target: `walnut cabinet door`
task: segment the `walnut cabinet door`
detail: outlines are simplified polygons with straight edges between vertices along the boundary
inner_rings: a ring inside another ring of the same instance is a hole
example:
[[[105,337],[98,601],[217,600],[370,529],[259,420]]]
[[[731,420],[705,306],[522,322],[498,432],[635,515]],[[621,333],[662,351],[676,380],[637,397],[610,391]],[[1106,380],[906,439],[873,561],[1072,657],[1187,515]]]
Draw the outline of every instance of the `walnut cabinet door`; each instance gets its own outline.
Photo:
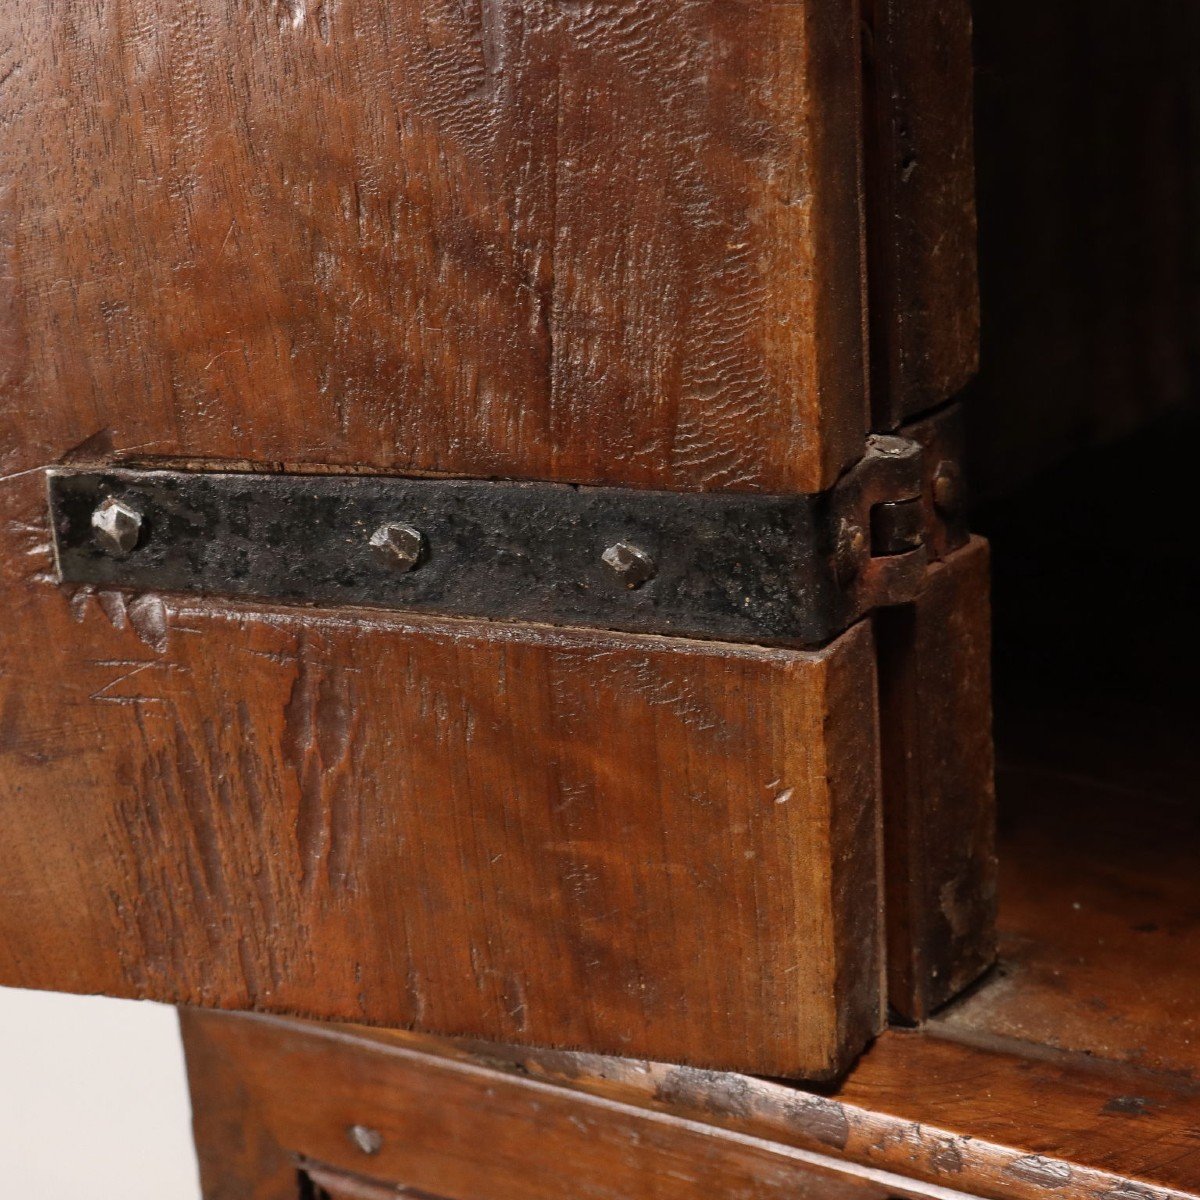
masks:
[[[0,983],[340,1019],[810,1078],[835,1075],[882,1025],[887,1002],[916,1014],[980,971],[990,955],[985,549],[965,542],[948,402],[972,372],[974,340],[967,18],[957,5],[747,0],[28,0],[0,15]]]

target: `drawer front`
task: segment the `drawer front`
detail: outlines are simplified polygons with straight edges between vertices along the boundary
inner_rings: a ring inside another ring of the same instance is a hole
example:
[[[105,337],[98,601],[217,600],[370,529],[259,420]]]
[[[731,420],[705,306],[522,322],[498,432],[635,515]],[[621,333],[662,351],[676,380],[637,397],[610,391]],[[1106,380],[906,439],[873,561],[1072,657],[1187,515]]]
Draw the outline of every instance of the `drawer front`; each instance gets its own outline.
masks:
[[[297,1200],[370,1200],[389,1195],[471,1200],[711,1200],[716,1197],[753,1197],[757,1200],[894,1200],[935,1195],[941,1200],[962,1200],[958,1193],[758,1137],[747,1136],[671,1114],[669,1097],[650,1111],[529,1078],[370,1041],[351,1028],[324,1028],[243,1016],[184,1013],[183,1022],[202,1181],[207,1200]],[[797,1091],[796,1132],[801,1133],[807,1095]],[[581,1075],[601,1064],[580,1058]]]
[[[41,480],[17,481],[35,511],[3,522],[6,626],[0,645],[0,804],[7,841],[0,892],[0,983],[323,1016],[788,1074],[828,1075],[880,1026],[879,805],[873,642],[863,625],[816,653],[541,627],[420,619],[363,610],[287,610],[55,586],[36,531]]]

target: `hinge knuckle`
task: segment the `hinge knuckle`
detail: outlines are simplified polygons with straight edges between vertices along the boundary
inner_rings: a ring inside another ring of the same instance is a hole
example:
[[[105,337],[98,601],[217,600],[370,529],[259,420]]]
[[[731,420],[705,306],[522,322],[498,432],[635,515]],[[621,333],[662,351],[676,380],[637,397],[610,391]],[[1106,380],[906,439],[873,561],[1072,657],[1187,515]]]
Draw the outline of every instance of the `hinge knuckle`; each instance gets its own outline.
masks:
[[[869,436],[862,459],[844,476],[835,489],[836,550],[835,569],[838,584],[846,590],[850,609],[859,617],[873,609],[907,603],[915,599],[925,584],[928,567],[967,541],[966,507],[961,468],[962,425],[959,405],[953,404],[894,433]]]

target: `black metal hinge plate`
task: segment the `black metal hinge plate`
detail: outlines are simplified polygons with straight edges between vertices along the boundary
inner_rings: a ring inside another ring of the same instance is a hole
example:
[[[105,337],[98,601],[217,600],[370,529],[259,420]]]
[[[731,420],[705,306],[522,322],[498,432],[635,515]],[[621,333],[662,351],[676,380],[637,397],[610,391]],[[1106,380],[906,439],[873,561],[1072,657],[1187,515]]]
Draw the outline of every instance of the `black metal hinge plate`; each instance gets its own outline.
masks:
[[[906,543],[871,554],[872,509],[920,495],[920,449],[898,438],[878,438],[858,467],[830,492],[786,497],[672,493],[550,484],[329,475],[141,470],[53,470],[48,481],[59,571],[62,581],[144,591],[169,591],[315,605],[364,605],[454,615],[801,646],[822,645],[876,604],[907,598],[917,587],[926,562],[922,548]]]

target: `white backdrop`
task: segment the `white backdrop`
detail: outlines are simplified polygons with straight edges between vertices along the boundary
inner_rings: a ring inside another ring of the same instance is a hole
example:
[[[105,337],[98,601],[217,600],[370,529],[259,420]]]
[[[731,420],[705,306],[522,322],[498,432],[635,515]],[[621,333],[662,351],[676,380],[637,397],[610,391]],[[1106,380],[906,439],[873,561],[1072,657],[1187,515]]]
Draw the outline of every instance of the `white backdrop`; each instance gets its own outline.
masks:
[[[89,997],[72,997],[0,988],[0,1153],[4,1195],[55,1200],[199,1200],[185,1073],[175,1011],[165,1006]]]

